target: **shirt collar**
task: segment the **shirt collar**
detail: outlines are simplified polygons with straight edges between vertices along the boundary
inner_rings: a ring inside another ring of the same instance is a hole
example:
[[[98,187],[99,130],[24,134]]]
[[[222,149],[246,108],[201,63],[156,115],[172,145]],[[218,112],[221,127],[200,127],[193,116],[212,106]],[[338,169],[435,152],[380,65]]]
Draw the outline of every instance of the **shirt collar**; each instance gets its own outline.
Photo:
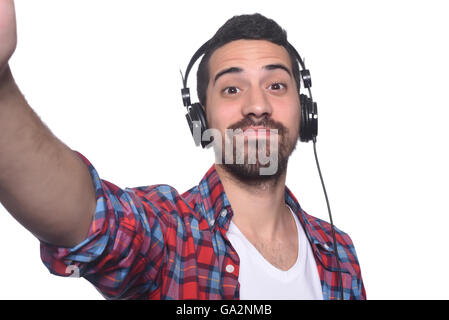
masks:
[[[211,230],[213,230],[217,222],[227,232],[233,214],[232,209],[218,174],[215,168],[215,164],[213,164],[199,183],[199,191],[201,195],[201,214],[207,221]],[[311,218],[301,208],[296,198],[286,185],[285,188],[285,199],[286,203],[293,211],[300,221],[311,244],[314,250],[318,249],[316,246],[329,252],[333,252],[332,242],[313,225]]]
[[[331,271],[335,271],[339,270],[335,254],[334,255],[333,241],[331,235],[330,225],[320,220],[309,215],[303,211],[293,193],[285,186],[285,196],[286,202],[290,207],[298,218],[302,225],[317,260],[327,269]],[[340,262],[340,270],[344,272],[349,272],[345,266]]]
[[[200,209],[200,213],[207,222],[199,225],[202,230],[209,229],[213,231],[218,227],[222,234],[226,234],[233,215],[233,212],[214,164],[210,168],[200,182],[198,186],[201,197]],[[336,260],[333,251],[332,239],[329,233],[329,230],[325,231],[326,226],[322,225],[322,221],[311,216],[304,212],[292,192],[285,185],[285,200],[294,213],[298,218],[306,234],[315,256],[326,269],[333,271],[337,270]]]
[[[205,218],[208,223],[210,228],[213,229],[216,223],[220,220],[221,224],[227,230],[229,223],[232,218],[232,212],[230,203],[224,191],[224,189],[218,174],[215,168],[215,164],[213,164],[202,179],[198,186],[201,197],[201,215]]]
[[[333,251],[330,245],[320,233],[316,229],[312,224],[310,220],[310,216],[305,213],[300,206],[298,201],[286,185],[285,190],[285,198],[286,202],[300,221],[311,244],[320,245],[328,251]]]

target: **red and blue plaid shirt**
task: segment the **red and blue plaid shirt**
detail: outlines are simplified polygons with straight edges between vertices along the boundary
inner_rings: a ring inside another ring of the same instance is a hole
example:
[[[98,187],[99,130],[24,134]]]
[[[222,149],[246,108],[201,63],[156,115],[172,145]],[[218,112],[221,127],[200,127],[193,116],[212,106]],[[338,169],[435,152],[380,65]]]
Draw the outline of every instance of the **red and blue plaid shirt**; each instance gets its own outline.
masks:
[[[87,238],[73,248],[64,248],[41,242],[41,258],[51,273],[62,276],[70,276],[74,274],[87,278],[107,299],[239,299],[239,258],[226,235],[233,213],[214,165],[209,170],[199,184],[182,195],[169,185],[155,185],[143,187],[121,189],[115,185],[100,178],[92,165],[85,157],[78,153],[90,171],[96,191],[96,211]],[[333,250],[330,224],[304,213],[290,190],[286,186],[285,191],[286,202],[297,216],[305,231],[315,256],[324,299],[338,299],[340,295],[336,260]],[[345,299],[365,299],[366,295],[354,246],[348,235],[336,229],[336,234]]]

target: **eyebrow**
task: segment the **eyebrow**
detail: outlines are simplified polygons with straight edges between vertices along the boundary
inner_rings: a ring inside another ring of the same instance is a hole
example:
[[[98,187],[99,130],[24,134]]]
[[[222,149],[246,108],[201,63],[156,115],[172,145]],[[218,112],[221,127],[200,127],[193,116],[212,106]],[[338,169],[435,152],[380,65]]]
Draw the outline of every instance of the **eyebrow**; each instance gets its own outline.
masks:
[[[214,84],[215,84],[219,77],[220,77],[225,74],[230,73],[239,73],[243,72],[243,69],[238,67],[231,67],[226,69],[225,69],[221,71],[215,76],[214,80]]]
[[[219,77],[229,73],[239,73],[243,72],[243,69],[238,67],[231,67],[221,71],[215,76],[214,80],[214,84],[215,84]],[[265,66],[264,65],[263,69],[271,71],[271,70],[275,70],[280,69],[286,71],[291,78],[292,76],[291,71],[287,67],[282,64],[270,64]]]
[[[263,67],[263,69],[268,70],[273,70],[280,69],[286,71],[290,77],[292,77],[291,70],[290,72],[289,68],[282,64],[271,64]]]

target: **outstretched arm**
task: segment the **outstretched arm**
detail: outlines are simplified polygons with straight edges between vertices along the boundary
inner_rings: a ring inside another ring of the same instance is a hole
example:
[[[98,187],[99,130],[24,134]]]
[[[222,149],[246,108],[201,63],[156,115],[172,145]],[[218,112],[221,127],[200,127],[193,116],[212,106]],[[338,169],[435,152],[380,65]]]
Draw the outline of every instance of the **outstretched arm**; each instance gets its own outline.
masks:
[[[9,59],[15,50],[17,39],[14,4],[13,0],[0,0],[0,201],[16,220],[40,239],[46,242],[63,246],[72,246],[80,242],[87,234],[96,206],[95,192],[88,169],[72,150],[54,136],[28,104],[15,82],[8,64]]]

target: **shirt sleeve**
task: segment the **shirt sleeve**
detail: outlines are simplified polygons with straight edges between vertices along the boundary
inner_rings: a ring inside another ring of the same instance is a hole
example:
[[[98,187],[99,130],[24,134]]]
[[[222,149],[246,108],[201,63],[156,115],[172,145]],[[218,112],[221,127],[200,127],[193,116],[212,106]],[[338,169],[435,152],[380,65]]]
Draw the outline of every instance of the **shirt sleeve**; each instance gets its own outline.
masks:
[[[41,259],[51,273],[60,276],[83,277],[93,284],[106,299],[138,299],[158,288],[163,254],[163,238],[160,224],[152,212],[149,205],[143,205],[143,200],[135,195],[132,189],[123,190],[108,181],[101,180],[97,172],[90,162],[82,155],[75,151],[89,169],[96,192],[96,210],[86,239],[72,248],[60,247],[41,241]]]

